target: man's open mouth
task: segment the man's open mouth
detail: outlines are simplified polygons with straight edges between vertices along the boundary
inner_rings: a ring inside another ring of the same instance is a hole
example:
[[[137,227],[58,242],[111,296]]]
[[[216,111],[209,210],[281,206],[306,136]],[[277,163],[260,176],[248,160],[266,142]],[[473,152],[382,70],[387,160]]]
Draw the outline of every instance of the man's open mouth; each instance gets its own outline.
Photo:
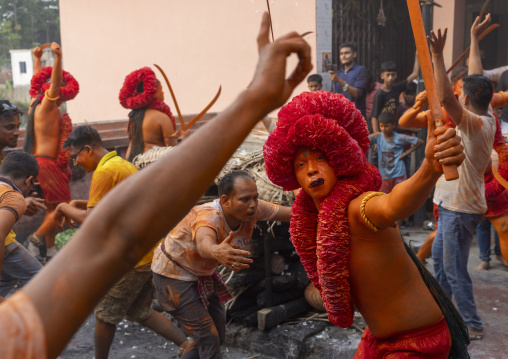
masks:
[[[313,188],[324,184],[324,180],[323,178],[319,178],[315,180],[309,185],[309,188]]]

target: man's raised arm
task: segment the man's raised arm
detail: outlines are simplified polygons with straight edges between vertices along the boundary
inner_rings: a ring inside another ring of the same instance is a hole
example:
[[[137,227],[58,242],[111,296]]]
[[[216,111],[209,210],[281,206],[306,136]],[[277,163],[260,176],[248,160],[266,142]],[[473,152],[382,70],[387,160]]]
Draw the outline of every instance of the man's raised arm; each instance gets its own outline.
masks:
[[[55,55],[55,61],[52,68],[51,77],[51,83],[50,87],[44,97],[42,101],[42,105],[41,109],[44,111],[48,111],[53,109],[60,95],[60,89],[62,85],[62,51],[60,47],[57,43],[53,42],[51,45],[51,48]]]
[[[463,110],[462,106],[456,98],[452,88],[452,86],[446,74],[446,71],[443,54],[443,50],[446,42],[447,29],[446,27],[443,34],[439,28],[437,34],[433,31],[431,31],[431,35],[428,39],[430,43],[431,52],[433,61],[436,84],[441,104],[443,105],[453,122],[458,126],[461,122]]]
[[[89,216],[71,242],[30,282],[23,289],[36,307],[45,329],[48,357],[55,359],[106,291],[166,234],[190,210],[255,124],[267,114],[285,103],[294,89],[307,75],[312,68],[309,46],[298,33],[290,33],[269,44],[269,17],[264,13],[258,41],[261,51],[255,75],[248,89],[242,92],[233,104],[199,129],[185,141],[159,160],[121,183],[109,192]],[[298,56],[299,62],[291,75],[285,79],[287,57],[294,53]]]
[[[468,71],[468,75],[478,74],[483,75],[483,70],[480,53],[478,36],[488,27],[491,21],[491,17],[490,14],[487,14],[485,20],[480,23],[481,20],[479,16],[477,16],[471,28],[471,36],[470,53]]]

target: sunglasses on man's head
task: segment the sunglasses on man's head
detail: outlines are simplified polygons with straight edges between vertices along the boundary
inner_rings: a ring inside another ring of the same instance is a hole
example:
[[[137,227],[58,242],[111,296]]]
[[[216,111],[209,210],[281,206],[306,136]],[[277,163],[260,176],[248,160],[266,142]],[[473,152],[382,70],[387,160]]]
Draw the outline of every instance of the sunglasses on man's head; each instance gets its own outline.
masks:
[[[4,111],[8,111],[15,110],[18,108],[13,104],[2,103],[2,108],[1,106],[0,110]]]

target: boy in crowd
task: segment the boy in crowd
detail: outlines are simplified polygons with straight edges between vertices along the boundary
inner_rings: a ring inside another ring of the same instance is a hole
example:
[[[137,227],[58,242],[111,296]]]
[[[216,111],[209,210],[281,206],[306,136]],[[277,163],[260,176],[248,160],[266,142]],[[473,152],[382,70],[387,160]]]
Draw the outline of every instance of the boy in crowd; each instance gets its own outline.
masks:
[[[379,192],[390,193],[394,186],[402,182],[407,179],[405,163],[401,160],[415,149],[419,147],[423,144],[423,140],[418,138],[394,132],[397,122],[394,115],[388,112],[383,112],[379,117],[379,126],[382,132],[369,135],[371,142],[377,145],[378,157],[378,168],[382,177],[382,184]],[[411,149],[404,151],[406,144],[414,145]]]
[[[312,75],[311,75],[307,78],[308,88],[310,92],[317,91],[322,89],[322,76],[318,74],[314,74]]]
[[[381,64],[381,72],[380,76],[383,81],[383,84],[376,94],[374,100],[373,109],[371,115],[372,124],[374,133],[379,132],[378,118],[382,112],[389,112],[395,115],[399,101],[399,96],[406,88],[408,84],[418,77],[419,71],[419,62],[418,57],[416,54],[412,73],[405,79],[399,82],[395,83],[398,76],[397,67],[394,61],[388,61]]]
[[[404,102],[400,104],[397,108],[397,121],[405,112],[405,111],[413,107],[415,103],[416,94],[417,90],[417,86],[415,82],[410,82],[405,89],[402,94],[403,96]]]
[[[95,335],[95,358],[100,359],[108,357],[110,347],[114,338],[117,324],[126,317],[147,327],[171,341],[180,346],[185,342],[185,335],[173,326],[170,320],[160,313],[154,311],[150,308],[153,296],[152,273],[150,269],[153,254],[153,250],[146,255],[118,282],[110,290],[99,303],[95,309],[96,322]],[[116,151],[109,152],[103,145],[99,133],[94,129],[88,126],[80,126],[74,130],[64,144],[64,148],[69,148],[72,160],[87,172],[94,172],[90,188],[90,193],[88,201],[82,200],[59,204],[55,212],[55,220],[61,227],[64,221],[82,223],[93,209],[108,192],[122,181],[138,171],[134,165],[118,156]]]

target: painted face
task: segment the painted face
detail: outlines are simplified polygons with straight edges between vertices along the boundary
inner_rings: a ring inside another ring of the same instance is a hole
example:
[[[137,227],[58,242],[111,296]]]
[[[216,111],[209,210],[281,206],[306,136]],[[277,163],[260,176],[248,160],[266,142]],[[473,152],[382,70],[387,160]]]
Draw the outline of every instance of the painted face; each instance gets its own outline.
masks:
[[[295,154],[293,158],[293,167],[296,178],[299,184],[302,188],[314,201],[320,202],[326,198],[337,182],[337,177],[333,169],[329,164],[323,152],[317,149],[311,149],[307,147],[301,147]]]
[[[453,90],[456,97],[459,98],[461,94],[463,85],[463,80],[461,79],[459,79],[453,87]]]
[[[5,147],[17,147],[18,138],[20,133],[19,128],[20,125],[19,116],[15,115],[13,119],[1,118],[0,121],[0,146]]]
[[[397,72],[395,71],[386,71],[381,73],[380,77],[383,79],[384,83],[390,86],[392,86],[395,82],[397,78]]]
[[[70,155],[70,161],[73,162],[74,166],[78,166],[87,172],[95,171],[96,167],[91,159],[91,153],[92,149],[90,146],[86,145],[80,148],[76,148],[72,144],[69,149]]]
[[[224,205],[223,204],[223,209],[227,214],[240,223],[251,222],[254,220],[257,209],[259,196],[256,184],[254,181],[241,178],[236,178],[233,188]]]
[[[320,90],[322,88],[322,84],[316,81],[312,81],[308,82],[308,88],[311,92]]]
[[[379,123],[380,130],[386,138],[387,137],[391,137],[395,128],[395,124],[391,123]]]
[[[340,49],[340,60],[342,65],[348,65],[352,64],[355,60],[357,55],[352,49],[348,47],[343,47],[345,48]]]
[[[155,98],[161,101],[164,101],[164,93],[161,84],[159,80],[157,80],[157,91],[155,95]]]

